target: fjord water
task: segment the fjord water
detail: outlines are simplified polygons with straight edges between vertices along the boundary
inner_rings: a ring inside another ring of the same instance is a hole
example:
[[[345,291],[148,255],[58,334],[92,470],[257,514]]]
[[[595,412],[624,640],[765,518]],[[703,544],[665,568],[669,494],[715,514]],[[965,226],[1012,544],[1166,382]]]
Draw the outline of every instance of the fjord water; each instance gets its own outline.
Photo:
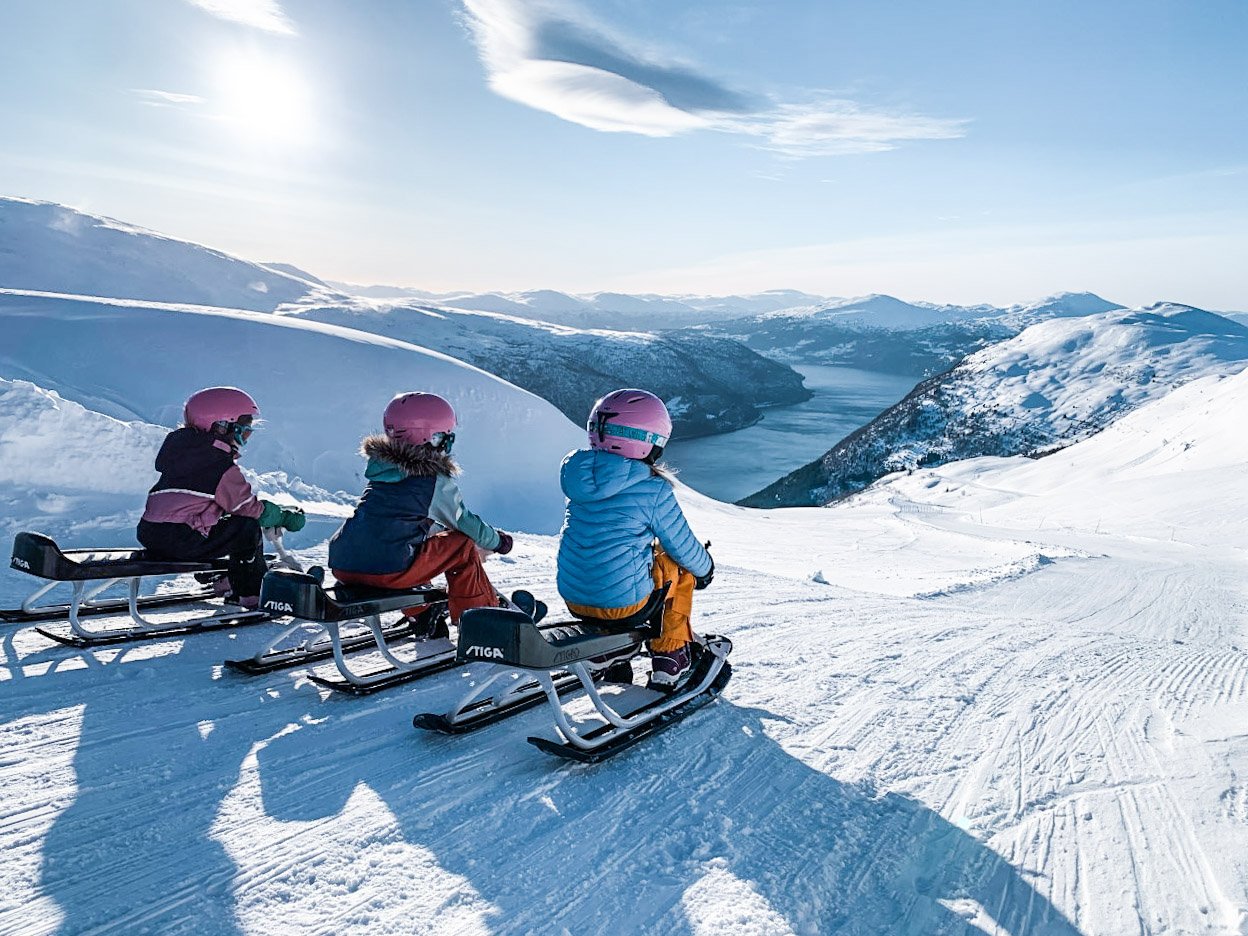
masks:
[[[730,502],[756,492],[791,471],[812,461],[906,395],[919,380],[915,378],[838,366],[795,365],[814,395],[803,403],[769,409],[759,423],[735,432],[683,441],[675,440],[667,447],[664,460],[678,471],[681,481],[711,497]]]

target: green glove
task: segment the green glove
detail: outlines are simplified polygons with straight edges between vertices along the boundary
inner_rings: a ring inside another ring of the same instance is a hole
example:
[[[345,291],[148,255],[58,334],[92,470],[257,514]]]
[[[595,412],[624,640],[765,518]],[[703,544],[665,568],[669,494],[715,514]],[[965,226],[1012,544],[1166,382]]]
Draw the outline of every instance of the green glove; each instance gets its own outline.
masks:
[[[283,525],[283,511],[281,507],[269,501],[260,501],[263,505],[263,510],[258,519],[259,525],[263,528],[271,528],[278,527]]]
[[[263,528],[272,528],[281,527],[291,532],[302,530],[306,523],[306,518],[302,509],[298,507],[283,508],[269,501],[262,501],[264,508],[259,518],[259,525]]]

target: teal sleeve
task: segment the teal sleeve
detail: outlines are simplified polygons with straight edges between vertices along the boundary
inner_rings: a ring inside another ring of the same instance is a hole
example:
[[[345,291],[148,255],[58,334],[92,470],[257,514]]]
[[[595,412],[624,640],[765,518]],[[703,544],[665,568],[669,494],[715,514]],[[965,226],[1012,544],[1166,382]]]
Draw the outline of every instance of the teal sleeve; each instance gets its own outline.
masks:
[[[500,540],[498,532],[464,506],[460,490],[454,480],[446,476],[439,475],[436,480],[428,514],[431,519],[444,527],[462,532],[484,549],[493,550],[498,547]]]

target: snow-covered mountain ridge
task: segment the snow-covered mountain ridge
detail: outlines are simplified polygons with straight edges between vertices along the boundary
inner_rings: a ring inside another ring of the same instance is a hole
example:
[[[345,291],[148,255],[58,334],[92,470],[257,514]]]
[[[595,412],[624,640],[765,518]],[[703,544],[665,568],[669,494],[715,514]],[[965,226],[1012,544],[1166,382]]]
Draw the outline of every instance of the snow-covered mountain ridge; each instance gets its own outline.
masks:
[[[362,299],[346,304],[301,306],[297,311],[299,317],[393,337],[453,356],[497,375],[554,403],[572,422],[583,422],[593,401],[621,385],[648,388],[667,400],[677,435],[686,438],[738,429],[758,421],[760,407],[800,402],[810,397],[798,373],[731,340],[696,334],[660,334],[580,329],[501,314]]]
[[[985,455],[1041,454],[1094,434],[1126,412],[1190,380],[1209,374],[1237,372],[1248,362],[1248,328],[1217,315],[1186,306],[1161,304],[1143,309],[1107,312],[1087,317],[1055,319],[1033,326],[1014,338],[976,352],[952,370],[923,382],[907,397],[811,463],[742,501],[751,507],[823,504],[859,490],[890,472]]]
[[[431,292],[413,288],[332,283],[335,288],[354,296],[377,299],[411,299],[465,310],[493,312],[575,327],[651,331],[823,302],[825,298],[793,290],[771,290],[753,295],[711,296],[638,294],[603,292],[575,295],[548,289],[513,292],[472,293],[464,292]]]
[[[1053,318],[1085,316],[1122,307],[1091,293],[1060,293],[1035,302],[1004,307],[941,305],[929,303],[909,303],[884,294],[838,300],[690,327],[681,332],[694,331],[738,340],[767,357],[790,364],[804,363],[850,367],[923,378],[948,369],[962,358],[994,342],[1008,339],[1030,325]]]
[[[337,295],[315,279],[305,279],[285,264],[266,267],[200,245],[54,203],[0,196],[0,288],[215,306],[265,311],[313,297],[327,299]]]

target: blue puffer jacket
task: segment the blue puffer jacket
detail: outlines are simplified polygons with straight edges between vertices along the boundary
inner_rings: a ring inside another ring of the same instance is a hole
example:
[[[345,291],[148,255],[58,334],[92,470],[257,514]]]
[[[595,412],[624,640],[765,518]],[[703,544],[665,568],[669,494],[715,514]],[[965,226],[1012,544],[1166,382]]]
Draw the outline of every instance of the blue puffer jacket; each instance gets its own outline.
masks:
[[[561,467],[561,487],[568,500],[558,554],[557,588],[566,602],[598,608],[622,608],[641,603],[654,588],[651,574],[653,538],[657,538],[665,551],[681,566],[699,577],[711,569],[711,557],[694,536],[677,501],[670,481],[653,474],[648,464],[605,451],[581,450],[568,454]]]

